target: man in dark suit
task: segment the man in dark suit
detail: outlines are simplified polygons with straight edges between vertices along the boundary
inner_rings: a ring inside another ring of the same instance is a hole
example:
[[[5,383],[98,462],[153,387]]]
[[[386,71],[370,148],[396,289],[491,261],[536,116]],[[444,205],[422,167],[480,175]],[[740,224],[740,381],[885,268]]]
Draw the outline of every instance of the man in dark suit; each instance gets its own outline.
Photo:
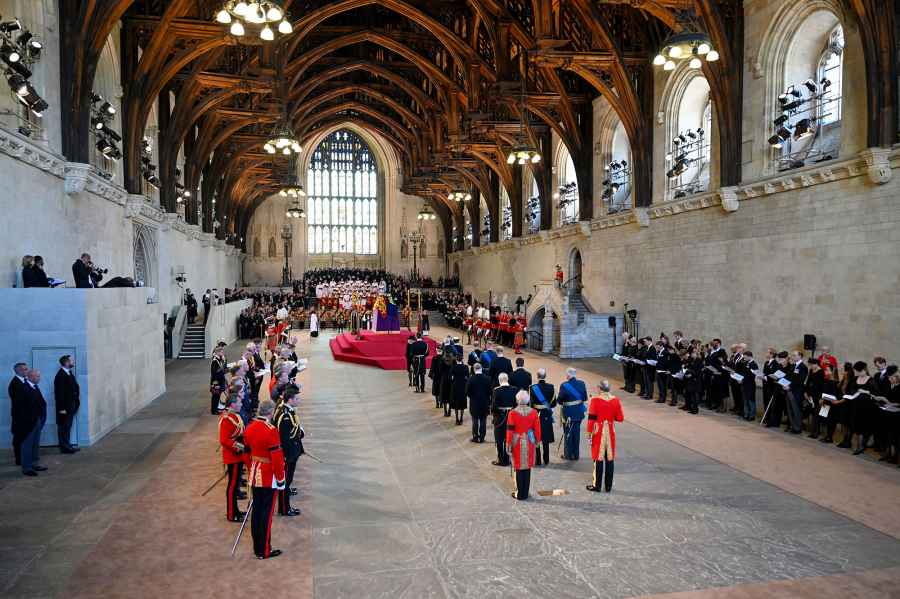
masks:
[[[496,357],[491,361],[490,374],[492,383],[495,387],[499,385],[499,375],[504,372],[508,377],[513,371],[513,367],[511,361],[505,357],[502,348],[498,347],[496,350]],[[513,407],[515,407],[515,403],[513,403]]]
[[[794,434],[798,434],[802,433],[802,410],[808,369],[803,359],[803,352],[796,351],[791,354],[791,365],[787,373],[787,377],[790,382],[790,386],[788,396],[788,411],[790,426],[790,432]]]
[[[524,369],[524,358],[516,358],[516,369],[510,374],[509,379],[510,385],[520,390],[528,391],[532,383],[532,377],[531,373]]]
[[[416,339],[411,346],[410,351],[413,361],[413,380],[416,393],[425,393],[426,358],[429,352],[429,347],[422,337],[422,332],[416,333]]]
[[[39,465],[39,450],[41,434],[47,413],[47,405],[38,386],[40,379],[40,371],[33,369],[28,372],[25,386],[24,401],[21,405],[17,417],[22,424],[22,428],[28,431],[23,438],[21,448],[21,462],[23,474],[27,476],[37,476],[37,472],[48,470],[45,466]]]
[[[24,431],[24,422],[19,417],[19,411],[24,404],[26,391],[28,367],[26,363],[21,362],[14,365],[14,376],[11,380],[8,386],[8,394],[10,399],[11,417],[11,433],[16,465],[21,465],[21,445],[27,431]]]
[[[90,254],[83,253],[80,258],[73,263],[72,268],[73,275],[75,282],[77,288],[96,288],[103,275],[94,270]]]
[[[546,369],[540,368],[537,372],[538,382],[530,387],[531,407],[537,410],[541,425],[541,446],[535,448],[535,465],[549,465],[550,447],[555,439],[553,429],[553,412],[552,408],[556,406],[554,386],[546,382]]]
[[[483,443],[486,433],[486,418],[490,409],[492,390],[490,378],[482,372],[484,367],[479,363],[472,365],[473,373],[466,383],[466,392],[469,402],[469,408],[472,419],[472,443]]]
[[[80,450],[71,446],[70,439],[71,427],[80,405],[80,389],[73,370],[75,366],[74,361],[70,355],[64,355],[59,359],[60,367],[54,379],[54,394],[59,445],[61,453],[68,454],[74,454]]]

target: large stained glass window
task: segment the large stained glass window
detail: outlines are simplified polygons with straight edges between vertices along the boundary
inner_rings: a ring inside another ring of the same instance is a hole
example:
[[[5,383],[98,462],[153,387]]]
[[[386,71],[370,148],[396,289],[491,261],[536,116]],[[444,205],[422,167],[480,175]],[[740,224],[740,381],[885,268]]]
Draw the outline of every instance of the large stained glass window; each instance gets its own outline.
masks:
[[[326,137],[316,148],[310,161],[307,179],[308,202],[307,234],[309,254],[344,253],[371,255],[378,253],[378,200],[377,167],[374,157],[366,143],[352,131],[339,130]]]

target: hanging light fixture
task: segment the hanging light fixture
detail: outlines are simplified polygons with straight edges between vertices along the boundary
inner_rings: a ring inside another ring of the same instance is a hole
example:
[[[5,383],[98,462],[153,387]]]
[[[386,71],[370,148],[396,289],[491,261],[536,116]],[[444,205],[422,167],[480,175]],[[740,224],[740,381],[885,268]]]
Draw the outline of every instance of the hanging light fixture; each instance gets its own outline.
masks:
[[[292,33],[292,26],[283,8],[283,0],[225,0],[214,16],[214,20],[223,25],[228,25],[230,34],[236,37],[243,37],[248,29],[252,29],[264,41],[274,41],[276,31],[281,35],[286,35]]]
[[[668,37],[659,52],[652,60],[653,66],[662,66],[665,71],[675,70],[678,61],[689,60],[689,68],[698,69],[702,67],[704,61],[713,63],[719,59],[719,54],[713,47],[712,43],[706,34],[698,31],[684,31]]]
[[[525,142],[525,124],[526,112],[525,89],[527,78],[527,56],[526,54],[521,79],[520,125],[519,140],[511,149],[507,157],[507,163],[511,165],[514,164],[524,165],[530,163],[535,164],[540,162],[542,157],[539,149]]]
[[[268,154],[281,154],[287,156],[294,154],[298,154],[302,152],[302,146],[291,128],[287,123],[286,117],[274,129],[262,147]]]
[[[472,199],[472,195],[469,193],[461,191],[456,191],[448,193],[448,198],[450,201],[463,202],[469,201]]]
[[[426,204],[419,212],[417,216],[417,219],[422,221],[435,220],[436,216]]]
[[[287,218],[291,218],[298,219],[305,218],[305,212],[303,208],[300,204],[299,199],[295,199],[285,213]]]

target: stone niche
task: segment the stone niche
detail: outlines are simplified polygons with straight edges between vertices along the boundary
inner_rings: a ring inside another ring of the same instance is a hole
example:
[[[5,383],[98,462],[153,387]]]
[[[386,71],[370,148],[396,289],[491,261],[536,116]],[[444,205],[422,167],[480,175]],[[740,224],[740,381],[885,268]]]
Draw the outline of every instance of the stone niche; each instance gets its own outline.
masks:
[[[0,361],[10,367],[17,362],[25,362],[42,372],[40,387],[48,406],[48,418],[43,430],[41,445],[57,445],[53,382],[59,367],[58,358],[66,353],[74,356],[81,393],[81,404],[72,433],[74,441],[83,446],[93,444],[129,417],[165,392],[162,313],[159,304],[147,303],[157,292],[152,288],[91,289],[56,288],[5,289],[0,289],[0,337],[5,341],[0,347]],[[10,447],[10,400],[5,392],[0,397],[0,447]]]

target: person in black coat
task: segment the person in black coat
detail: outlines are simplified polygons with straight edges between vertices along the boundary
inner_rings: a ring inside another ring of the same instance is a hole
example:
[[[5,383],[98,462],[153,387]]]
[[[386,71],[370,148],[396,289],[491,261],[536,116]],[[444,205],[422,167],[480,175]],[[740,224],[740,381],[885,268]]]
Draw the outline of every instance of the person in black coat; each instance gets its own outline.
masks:
[[[516,368],[509,376],[509,382],[511,386],[515,387],[519,390],[523,390],[528,391],[532,384],[532,374],[523,368],[525,362],[523,358],[516,358]]]
[[[70,437],[71,427],[80,405],[80,389],[74,371],[75,363],[70,355],[63,355],[59,360],[60,367],[54,379],[54,397],[56,413],[56,420],[60,452],[66,454],[73,454],[80,450],[71,446]]]
[[[23,269],[23,281],[24,287],[41,287],[46,288],[50,287],[50,282],[43,268],[44,264],[43,258],[40,256],[35,256],[32,266],[29,268]]]
[[[408,375],[408,386],[412,388],[413,384],[414,372],[413,368],[414,366],[412,349],[415,342],[415,336],[410,335],[407,340],[407,344],[405,350],[406,368]]]
[[[430,369],[428,375],[432,380],[432,385],[431,392],[435,400],[436,408],[440,408],[442,378],[444,377],[445,365],[441,355],[435,355],[432,359]]]
[[[556,405],[555,390],[553,385],[546,382],[546,370],[542,368],[537,371],[538,382],[530,386],[529,390],[531,407],[538,411],[541,427],[541,447],[536,447],[535,454],[535,465],[549,465],[550,447],[555,440],[553,428],[553,409]]]
[[[455,412],[455,421],[456,425],[461,425],[463,421],[463,414],[467,405],[466,396],[467,384],[469,376],[469,368],[463,363],[462,356],[458,355],[456,358],[456,363],[451,367],[449,372],[450,396],[450,406]]]
[[[787,406],[790,425],[790,432],[794,434],[798,434],[802,433],[802,410],[803,406],[806,381],[808,373],[808,369],[803,359],[803,355],[801,351],[796,351],[791,354],[791,365],[787,373],[787,378],[790,383]]]
[[[490,376],[494,387],[499,386],[499,376],[502,372],[509,376],[513,371],[513,367],[511,361],[504,356],[502,348],[498,347],[496,350],[496,357],[491,361],[490,372]],[[516,407],[514,403],[512,407]]]
[[[27,476],[37,476],[37,472],[47,470],[45,466],[39,465],[39,450],[41,433],[47,416],[47,404],[38,385],[40,381],[40,371],[32,369],[28,371],[25,387],[25,391],[22,396],[22,401],[18,404],[15,416],[20,433],[25,432],[21,444],[21,464],[23,474]]]
[[[492,389],[490,378],[482,372],[482,364],[476,363],[473,367],[473,374],[468,380],[466,386],[466,392],[469,402],[469,409],[472,420],[472,438],[470,442],[483,443],[486,433],[486,419],[490,409]]]
[[[429,352],[429,346],[422,338],[421,333],[417,333],[416,339],[410,348],[410,351],[413,362],[413,381],[416,393],[425,393],[425,388],[426,359]]]
[[[8,395],[10,399],[11,417],[11,433],[16,465],[21,465],[21,445],[24,438],[27,433],[25,423],[19,417],[19,411],[26,401],[26,391],[28,367],[27,363],[19,362],[14,365],[14,376],[10,381],[8,388]]]
[[[818,360],[814,358],[807,359],[808,374],[804,391],[805,395],[804,412],[809,414],[810,418],[810,426],[808,437],[816,439],[819,434],[820,424],[819,413],[822,396],[825,386],[825,372],[821,367]]]
[[[691,348],[688,352],[684,365],[683,370],[684,375],[685,401],[683,409],[692,414],[698,414],[699,408],[700,398],[703,392],[702,379],[704,366],[704,362],[696,348]]]
[[[96,272],[93,268],[91,257],[88,253],[83,253],[80,258],[73,263],[72,270],[75,284],[77,288],[96,288],[103,276],[101,273]]]
[[[451,372],[456,362],[457,355],[450,344],[444,346],[443,354],[438,358],[443,361],[442,372],[442,376],[440,388],[440,405],[444,408],[444,417],[449,417],[451,413]]]

